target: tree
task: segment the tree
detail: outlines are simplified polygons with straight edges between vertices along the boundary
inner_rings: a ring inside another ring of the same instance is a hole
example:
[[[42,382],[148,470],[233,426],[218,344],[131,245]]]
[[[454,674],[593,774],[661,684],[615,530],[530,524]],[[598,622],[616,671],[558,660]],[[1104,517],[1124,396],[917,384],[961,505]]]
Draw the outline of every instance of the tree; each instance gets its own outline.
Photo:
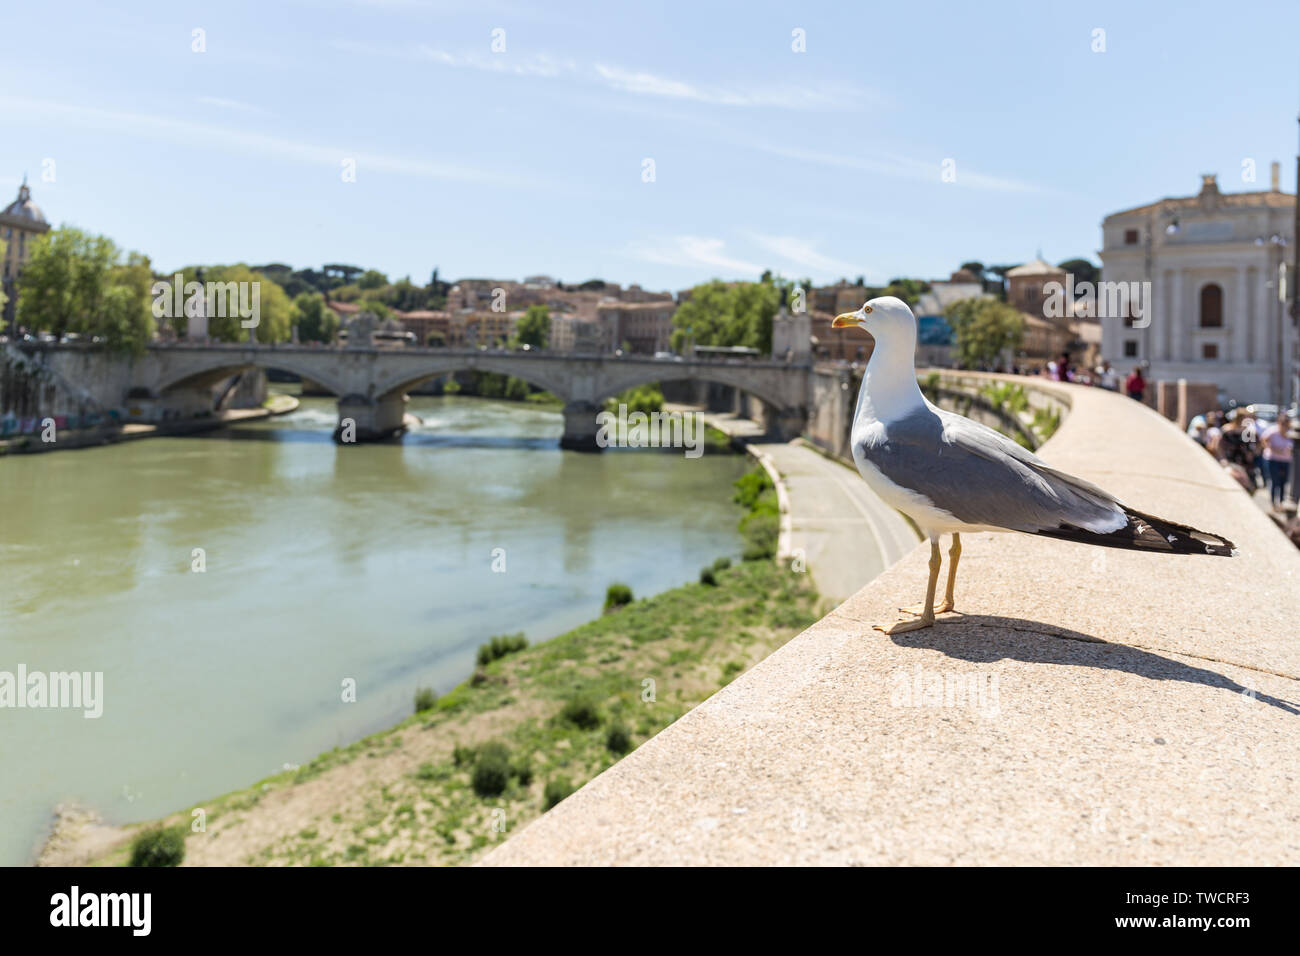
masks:
[[[334,340],[339,327],[338,315],[329,307],[321,293],[303,293],[293,300],[297,313],[298,337],[300,341],[307,342],[314,341],[328,344]]]
[[[149,259],[137,253],[130,253],[126,263],[111,270],[101,309],[100,319],[92,334],[98,334],[110,349],[124,351],[139,355],[143,354],[156,333],[156,325],[152,312],[152,294],[153,276]]]
[[[379,289],[389,284],[387,275],[374,269],[370,269],[361,274],[356,283],[359,288],[367,291]]]
[[[385,320],[393,318],[392,310],[383,302],[375,298],[367,298],[358,302],[359,309],[358,314],[362,312],[370,312],[374,314],[381,320]]]
[[[3,284],[0,284],[0,313],[2,313],[7,302],[7,296],[4,291]],[[3,261],[5,257],[6,245],[6,241],[0,238],[0,261]]]
[[[697,345],[753,347],[765,353],[770,352],[773,319],[780,305],[780,291],[774,283],[724,283],[719,279],[692,288],[690,299],[674,312],[673,321],[672,345],[675,351],[683,351],[688,340]]]
[[[999,265],[986,267],[986,272],[997,276],[998,282],[997,294],[1000,299],[1005,300],[1006,296],[1006,275],[1011,269],[1016,268],[1016,264]]]
[[[996,299],[964,299],[950,305],[944,315],[954,331],[954,344],[963,367],[984,367],[993,365],[1003,350],[1017,348],[1023,339],[1024,327],[1023,317],[1016,309]]]
[[[536,304],[529,306],[525,314],[519,321],[517,327],[517,341],[522,345],[527,344],[534,348],[545,349],[549,343],[550,320],[549,308],[545,305]]]
[[[1076,295],[1080,293],[1079,286],[1081,282],[1097,283],[1101,278],[1101,269],[1087,259],[1075,258],[1059,263],[1059,267],[1074,276]]]
[[[986,269],[982,262],[976,261],[970,261],[961,263],[960,269],[968,271],[975,275],[982,283]]]
[[[242,263],[237,264],[208,266],[203,268],[204,283],[240,284],[237,296],[226,296],[227,304],[233,298],[237,304],[251,306],[253,289],[256,288],[258,299],[258,324],[254,327],[256,342],[266,344],[288,341],[297,315],[295,305],[281,286]],[[208,333],[214,339],[231,342],[248,341],[249,331],[242,323],[253,319],[240,314],[242,309],[229,306],[213,310],[209,300]],[[197,280],[198,269],[182,270],[187,282]],[[172,320],[179,323],[178,330],[183,332],[185,321],[183,316]]]
[[[100,337],[113,348],[141,352],[152,337],[155,329],[151,309],[151,272],[148,259],[132,253],[123,264],[118,248],[108,237],[89,234],[74,227],[62,226],[39,238],[23,271],[18,296],[18,320],[22,325],[61,337],[71,332]]]
[[[347,285],[353,282],[363,271],[360,267],[338,263],[322,265],[322,272],[332,281],[342,279],[335,284]]]

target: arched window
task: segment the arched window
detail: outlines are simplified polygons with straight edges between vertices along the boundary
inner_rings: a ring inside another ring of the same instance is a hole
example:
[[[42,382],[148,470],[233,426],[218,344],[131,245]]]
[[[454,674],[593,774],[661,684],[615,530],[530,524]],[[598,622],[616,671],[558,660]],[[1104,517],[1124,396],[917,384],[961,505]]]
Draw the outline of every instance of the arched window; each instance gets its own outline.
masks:
[[[1200,293],[1200,320],[1199,324],[1201,328],[1221,328],[1223,324],[1222,310],[1223,294],[1221,287],[1217,284],[1211,283],[1203,287]]]

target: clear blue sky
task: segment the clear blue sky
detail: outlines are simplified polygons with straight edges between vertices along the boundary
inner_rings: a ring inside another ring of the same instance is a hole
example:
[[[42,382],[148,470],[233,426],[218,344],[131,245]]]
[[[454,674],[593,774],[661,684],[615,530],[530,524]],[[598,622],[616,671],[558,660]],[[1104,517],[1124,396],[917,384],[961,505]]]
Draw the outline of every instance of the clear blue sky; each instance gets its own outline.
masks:
[[[1267,188],[1269,160],[1282,160],[1284,189],[1293,190],[1300,90],[1300,3],[1193,3],[592,3],[395,0],[54,3],[8,3],[0,21],[0,188],[7,202],[25,169],[48,218],[100,232],[149,255],[159,270],[200,262],[354,263],[424,282],[436,264],[445,278],[546,273],[571,283],[594,277],[674,290],[714,276],[751,277],[766,266],[793,278],[944,276],[965,259],[999,263],[1095,255],[1105,214],[1164,196],[1194,193],[1202,172],[1218,172],[1223,190]],[[1241,183],[1244,158],[1257,161],[1258,184]],[[342,182],[342,160],[356,160],[356,182]],[[205,30],[206,53],[191,50],[193,29]],[[1091,52],[1095,28],[1105,29],[1106,52]],[[642,182],[643,159],[655,160],[656,182]],[[794,29],[806,31],[806,53],[792,51]],[[941,181],[943,160],[955,161],[956,182]],[[490,48],[496,28],[505,30],[505,53]],[[47,159],[54,160],[55,182],[40,181]]]

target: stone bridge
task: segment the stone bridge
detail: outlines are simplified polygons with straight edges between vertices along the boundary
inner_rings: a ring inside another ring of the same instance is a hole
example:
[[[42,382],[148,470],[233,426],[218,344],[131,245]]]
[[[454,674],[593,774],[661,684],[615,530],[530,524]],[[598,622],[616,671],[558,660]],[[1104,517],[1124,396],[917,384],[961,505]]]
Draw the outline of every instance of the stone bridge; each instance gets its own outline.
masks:
[[[337,396],[340,428],[346,419],[354,422],[357,441],[377,440],[402,428],[408,391],[429,380],[455,372],[475,370],[511,375],[556,395],[565,403],[562,447],[583,450],[596,449],[596,415],[605,399],[645,383],[684,381],[715,383],[734,388],[761,401],[768,430],[775,436],[795,437],[805,425],[810,387],[810,369],[781,363],[740,359],[704,360],[653,359],[648,357],[489,350],[346,348],[294,345],[210,344],[157,344],[139,358],[113,357],[92,346],[42,344],[31,350],[67,379],[84,384],[105,405],[141,408],[145,418],[184,418],[212,412],[212,386],[246,369],[281,370],[309,379]]]

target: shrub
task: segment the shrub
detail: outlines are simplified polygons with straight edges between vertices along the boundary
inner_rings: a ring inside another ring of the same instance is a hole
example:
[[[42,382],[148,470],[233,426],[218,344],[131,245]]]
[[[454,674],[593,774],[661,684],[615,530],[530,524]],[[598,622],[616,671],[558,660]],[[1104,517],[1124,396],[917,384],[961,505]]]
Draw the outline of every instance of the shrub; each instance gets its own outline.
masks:
[[[598,707],[594,700],[586,697],[578,697],[567,702],[561,711],[561,719],[582,729],[593,729],[599,726],[601,719]]]
[[[437,704],[437,695],[432,688],[418,688],[415,694],[414,701],[414,709],[417,714],[431,709]]]
[[[745,517],[740,524],[740,530],[746,541],[742,557],[747,561],[766,559],[775,556],[779,537],[779,518],[777,513],[756,511]]]
[[[712,586],[716,586],[717,582],[716,575],[712,567],[707,567],[701,570],[699,579],[701,584]]]
[[[766,470],[760,466],[756,466],[736,480],[734,484],[736,491],[732,499],[746,509],[753,509],[764,492],[775,489]]]
[[[513,634],[495,636],[478,648],[477,657],[477,663],[481,667],[510,654],[520,652],[528,647],[528,641],[522,632]]]
[[[533,769],[530,761],[526,758],[522,758],[511,766],[511,775],[515,777],[521,786],[526,787],[531,784],[533,777]]]
[[[476,748],[457,744],[454,748],[453,753],[453,761],[455,766],[459,768],[473,763],[477,754]]]
[[[509,753],[505,745],[498,742],[490,742],[479,749],[472,773],[471,780],[474,791],[480,797],[498,796],[506,789],[510,776]]]
[[[608,586],[604,609],[606,613],[612,610],[632,603],[633,599],[632,590],[626,584],[615,583]]]
[[[561,776],[548,781],[544,790],[544,809],[549,810],[575,791],[568,777]]]
[[[712,566],[715,572],[720,572],[729,569],[731,566],[732,562],[730,558],[725,556],[717,559]]]
[[[185,840],[183,832],[180,828],[166,828],[156,826],[140,832],[132,841],[129,865],[133,867],[164,867],[177,866],[183,861],[185,850]]]
[[[606,746],[609,751],[619,755],[626,754],[631,748],[631,740],[629,730],[622,724],[616,724],[609,729],[606,739]]]

